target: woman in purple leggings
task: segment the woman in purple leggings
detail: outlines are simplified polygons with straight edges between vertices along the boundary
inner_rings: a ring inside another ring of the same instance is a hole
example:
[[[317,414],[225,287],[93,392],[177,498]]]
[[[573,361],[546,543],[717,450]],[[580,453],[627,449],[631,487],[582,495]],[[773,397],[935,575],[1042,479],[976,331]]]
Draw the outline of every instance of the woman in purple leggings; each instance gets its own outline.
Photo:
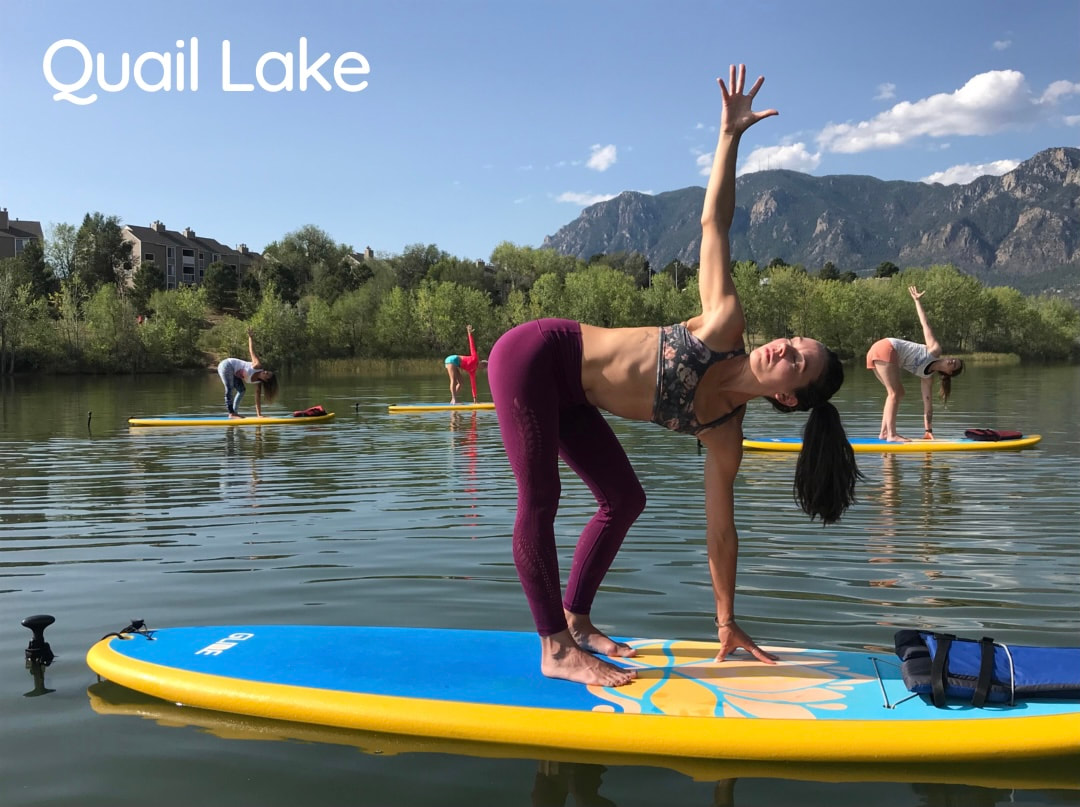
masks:
[[[490,384],[503,440],[519,490],[512,552],[541,640],[541,670],[546,676],[614,687],[630,682],[637,674],[596,657],[630,657],[635,651],[598,631],[590,617],[593,599],[627,531],[645,506],[645,495],[625,453],[599,410],[621,417],[657,423],[675,431],[694,435],[707,447],[705,474],[708,560],[714,595],[720,660],[739,647],[766,664],[774,661],[735,622],[734,600],[738,541],[734,516],[734,480],[742,458],[742,421],[747,401],[762,396],[781,411],[810,410],[796,471],[795,498],[804,511],[827,524],[837,520],[852,502],[859,472],[835,407],[827,401],[844,382],[839,358],[817,341],[801,337],[775,340],[746,354],[743,345],[744,317],[731,274],[729,231],[734,212],[737,147],[744,130],[777,112],[751,110],[763,77],[744,93],[745,66],[731,67],[728,85],[718,80],[723,99],[720,134],[704,201],[699,278],[702,313],[685,323],[667,327],[601,328],[553,318],[525,323],[504,334],[493,347],[489,364]],[[554,536],[554,520],[560,499],[559,456],[585,481],[600,505],[580,537],[563,597]]]

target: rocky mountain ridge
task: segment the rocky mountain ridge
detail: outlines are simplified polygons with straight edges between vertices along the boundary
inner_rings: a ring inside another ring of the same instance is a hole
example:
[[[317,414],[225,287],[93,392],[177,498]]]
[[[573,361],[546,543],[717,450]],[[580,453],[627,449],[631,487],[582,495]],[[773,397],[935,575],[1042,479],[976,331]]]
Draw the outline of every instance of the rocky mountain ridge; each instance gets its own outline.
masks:
[[[767,170],[738,177],[737,206],[731,234],[733,258],[767,263],[778,257],[814,272],[829,261],[839,269],[867,276],[884,260],[902,267],[950,263],[986,282],[1035,291],[1062,285],[1080,289],[1080,148],[1058,147],[1043,150],[1002,176],[983,176],[968,184],[947,186],[853,175],[814,176],[787,170]],[[578,217],[544,240],[543,247],[587,259],[597,253],[641,252],[656,270],[675,259],[693,265],[698,258],[703,187],[690,187],[651,196],[631,191],[584,209]]]

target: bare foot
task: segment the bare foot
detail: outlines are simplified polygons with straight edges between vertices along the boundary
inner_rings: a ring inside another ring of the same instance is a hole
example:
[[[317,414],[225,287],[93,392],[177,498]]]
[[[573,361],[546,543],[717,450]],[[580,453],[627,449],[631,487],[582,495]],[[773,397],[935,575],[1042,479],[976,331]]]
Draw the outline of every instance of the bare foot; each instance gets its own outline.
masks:
[[[616,687],[631,683],[637,676],[636,671],[623,669],[601,660],[577,645],[567,629],[553,636],[541,637],[542,652],[541,671],[546,677],[562,679],[583,684]]]
[[[911,440],[898,434],[886,438],[888,442],[899,443],[910,442]]]
[[[576,614],[564,610],[571,635],[579,647],[589,652],[608,656],[625,658],[636,656],[636,650],[624,643],[616,642],[598,630],[593,624],[589,616]]]
[[[242,419],[242,416],[235,414],[231,413],[227,416],[231,419]]]

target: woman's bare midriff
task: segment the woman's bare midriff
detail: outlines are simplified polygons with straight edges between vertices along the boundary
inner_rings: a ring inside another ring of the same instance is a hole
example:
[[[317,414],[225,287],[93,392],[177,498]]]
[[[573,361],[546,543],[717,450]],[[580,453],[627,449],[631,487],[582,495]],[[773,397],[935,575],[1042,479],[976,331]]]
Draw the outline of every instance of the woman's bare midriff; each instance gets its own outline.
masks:
[[[646,421],[651,420],[655,395],[659,337],[659,328],[652,326],[608,329],[582,324],[583,353],[582,366],[582,384],[589,402],[619,417]]]

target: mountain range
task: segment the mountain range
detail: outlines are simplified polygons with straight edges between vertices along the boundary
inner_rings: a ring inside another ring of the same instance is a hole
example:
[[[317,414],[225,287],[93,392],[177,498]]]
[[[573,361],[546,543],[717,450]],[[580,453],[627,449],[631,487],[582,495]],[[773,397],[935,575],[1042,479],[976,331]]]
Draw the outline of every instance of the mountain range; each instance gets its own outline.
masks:
[[[846,175],[815,176],[787,170],[767,170],[739,176],[736,187],[737,206],[731,232],[733,258],[767,264],[775,258],[816,271],[829,261],[841,272],[851,270],[863,277],[887,260],[903,268],[949,263],[991,285],[1010,285],[1026,292],[1054,291],[1080,299],[1080,148],[1057,147],[1043,150],[1002,176],[983,176],[964,186],[904,181],[884,181],[870,176]],[[691,266],[697,262],[700,243],[700,217],[705,188],[696,186],[652,195],[629,191],[584,209],[578,217],[544,240],[542,247],[586,259],[599,253],[636,252],[645,256],[656,271],[676,259]]]

